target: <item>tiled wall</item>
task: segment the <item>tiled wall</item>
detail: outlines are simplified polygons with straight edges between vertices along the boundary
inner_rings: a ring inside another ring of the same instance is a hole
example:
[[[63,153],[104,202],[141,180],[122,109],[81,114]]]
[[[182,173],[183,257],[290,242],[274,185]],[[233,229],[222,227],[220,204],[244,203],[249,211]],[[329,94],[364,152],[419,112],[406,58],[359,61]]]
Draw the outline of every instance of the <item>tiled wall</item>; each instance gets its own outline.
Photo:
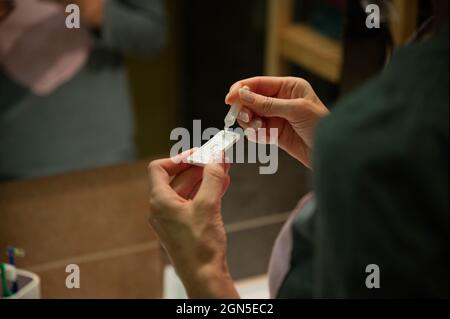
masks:
[[[0,184],[0,250],[4,251],[10,244],[26,249],[27,255],[18,261],[19,266],[36,272],[41,276],[43,297],[52,298],[84,297],[89,298],[156,298],[162,296],[162,272],[165,261],[155,236],[146,223],[147,203],[147,187],[146,165],[148,161],[144,160],[135,163],[45,178]],[[234,164],[230,172],[232,181],[223,203],[223,213],[228,235],[230,269],[234,278],[238,279],[265,273],[272,244],[289,211],[308,189],[306,171],[300,165],[285,154],[280,153],[279,170],[275,175],[258,175],[258,164]],[[67,289],[65,285],[65,266],[71,263],[79,264],[81,273],[81,289]]]

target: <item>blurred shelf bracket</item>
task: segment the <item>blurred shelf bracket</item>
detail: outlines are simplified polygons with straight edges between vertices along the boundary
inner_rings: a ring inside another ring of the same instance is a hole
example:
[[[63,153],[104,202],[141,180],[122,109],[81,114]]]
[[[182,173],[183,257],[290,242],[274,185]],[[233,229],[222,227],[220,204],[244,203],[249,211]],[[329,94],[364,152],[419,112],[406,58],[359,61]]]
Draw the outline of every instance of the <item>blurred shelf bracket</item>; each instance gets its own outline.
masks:
[[[394,9],[394,17],[392,17],[390,25],[391,32],[394,46],[398,47],[406,43],[411,37],[415,32],[417,28],[418,14],[418,9],[419,5],[418,0],[393,0],[392,2]]]

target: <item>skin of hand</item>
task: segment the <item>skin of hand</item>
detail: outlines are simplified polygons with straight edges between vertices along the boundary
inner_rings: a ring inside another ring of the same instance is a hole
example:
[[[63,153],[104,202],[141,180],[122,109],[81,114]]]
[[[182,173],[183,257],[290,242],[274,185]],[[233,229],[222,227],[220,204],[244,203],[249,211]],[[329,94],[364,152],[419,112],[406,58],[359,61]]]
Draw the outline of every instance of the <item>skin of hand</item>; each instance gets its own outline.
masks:
[[[237,102],[241,103],[242,107],[238,117],[238,123],[246,132],[247,138],[254,141],[271,141],[270,128],[278,128],[278,145],[287,152],[306,166],[311,168],[311,153],[313,146],[314,129],[319,120],[329,114],[328,110],[315,93],[309,83],[304,79],[292,77],[274,77],[263,76],[245,79],[237,82],[232,85],[225,99],[225,103],[230,105]],[[257,136],[259,128],[266,128],[266,135],[262,140]]]
[[[96,29],[100,29],[103,22],[104,12],[104,0],[40,0],[43,1],[49,1],[59,3],[65,7],[70,4],[75,4],[79,6],[80,10],[80,18],[88,24],[91,28]]]
[[[172,158],[160,159],[151,162],[148,167],[150,186],[150,192],[149,201],[150,205],[149,222],[153,228],[180,278],[190,298],[239,298],[229,273],[226,258],[226,235],[221,215],[221,198],[231,182],[228,174],[229,164],[209,164],[203,168],[182,162],[190,153],[189,151]]]

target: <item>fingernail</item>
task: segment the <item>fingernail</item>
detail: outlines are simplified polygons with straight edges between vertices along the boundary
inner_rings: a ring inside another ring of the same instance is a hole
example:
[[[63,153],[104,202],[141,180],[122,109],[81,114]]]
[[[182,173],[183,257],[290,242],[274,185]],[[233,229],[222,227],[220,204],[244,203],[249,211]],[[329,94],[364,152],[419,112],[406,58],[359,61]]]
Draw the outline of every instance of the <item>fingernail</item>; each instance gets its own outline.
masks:
[[[182,154],[178,154],[176,155],[172,157],[171,156],[171,161],[176,164],[178,164],[182,162],[184,162],[185,158],[187,158],[187,156],[185,156]]]
[[[248,123],[250,121],[249,114],[245,112],[241,111],[238,116],[238,118],[244,122],[244,123]]]
[[[251,126],[255,129],[263,128],[262,127],[262,120],[260,119],[254,119],[256,120],[252,121]]]
[[[256,142],[256,132],[255,130],[251,128],[247,128],[246,130],[245,128],[244,134],[247,138],[249,141]]]
[[[248,103],[253,104],[255,100],[254,95],[252,92],[247,89],[243,88],[242,88],[238,90],[240,91],[239,92],[241,99]]]
[[[188,157],[190,155],[195,152],[198,148],[199,147],[195,147],[189,150],[184,151],[181,153],[175,155],[171,157],[172,162],[178,164],[185,161]]]

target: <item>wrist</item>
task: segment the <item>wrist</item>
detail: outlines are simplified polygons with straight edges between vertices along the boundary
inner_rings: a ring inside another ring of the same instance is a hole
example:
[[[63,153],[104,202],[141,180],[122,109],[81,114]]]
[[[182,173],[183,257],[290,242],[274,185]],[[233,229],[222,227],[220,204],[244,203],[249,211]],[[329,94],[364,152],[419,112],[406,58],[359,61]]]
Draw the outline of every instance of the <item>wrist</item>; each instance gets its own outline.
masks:
[[[213,263],[207,264],[197,267],[191,274],[183,276],[182,280],[189,298],[240,298],[235,288],[234,283],[229,272],[226,262],[222,263]]]

